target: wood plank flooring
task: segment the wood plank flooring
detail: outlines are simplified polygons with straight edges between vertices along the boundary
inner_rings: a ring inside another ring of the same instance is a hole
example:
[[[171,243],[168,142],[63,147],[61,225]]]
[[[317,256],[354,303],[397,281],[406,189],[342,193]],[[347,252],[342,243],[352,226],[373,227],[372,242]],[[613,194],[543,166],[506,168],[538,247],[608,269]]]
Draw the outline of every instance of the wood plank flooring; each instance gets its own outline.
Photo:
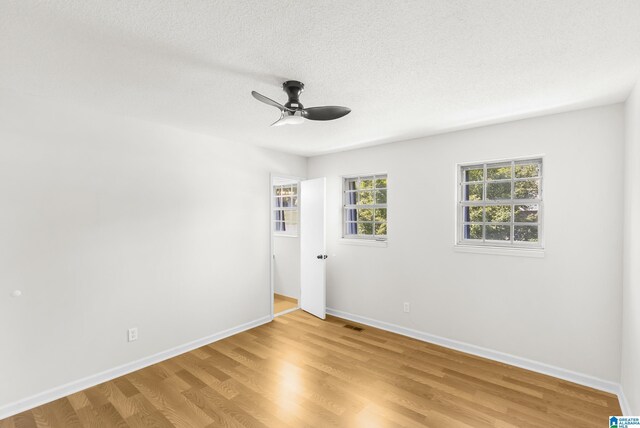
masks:
[[[323,322],[301,311],[295,311],[264,325],[1,421],[0,428],[49,427],[364,427],[606,427],[609,415],[621,414],[617,398],[613,395],[550,377],[331,317]]]
[[[297,299],[277,294],[274,294],[274,314],[278,315],[277,314],[285,311],[291,309],[298,307],[298,303]]]

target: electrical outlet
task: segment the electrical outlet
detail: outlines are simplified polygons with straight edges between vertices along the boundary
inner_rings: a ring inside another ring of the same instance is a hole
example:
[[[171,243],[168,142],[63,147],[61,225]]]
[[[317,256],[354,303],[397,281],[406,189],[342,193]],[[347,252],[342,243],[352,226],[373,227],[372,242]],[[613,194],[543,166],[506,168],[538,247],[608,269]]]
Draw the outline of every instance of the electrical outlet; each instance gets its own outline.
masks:
[[[138,339],[138,329],[136,328],[132,328],[128,329],[128,341],[130,342],[134,341]]]
[[[410,312],[410,303],[408,302],[404,302],[403,308],[403,312],[408,313]]]

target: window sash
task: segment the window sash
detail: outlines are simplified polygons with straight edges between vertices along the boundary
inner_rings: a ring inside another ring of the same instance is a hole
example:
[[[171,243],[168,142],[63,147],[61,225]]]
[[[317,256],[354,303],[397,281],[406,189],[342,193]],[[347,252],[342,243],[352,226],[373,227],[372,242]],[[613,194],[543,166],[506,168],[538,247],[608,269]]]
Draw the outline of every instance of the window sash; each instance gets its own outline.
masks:
[[[460,165],[460,182],[465,183],[479,183],[489,181],[493,182],[496,181],[527,180],[539,178],[542,178],[542,158],[534,158],[530,159],[479,163]],[[511,178],[501,179],[495,179],[487,180],[487,169],[491,169],[500,167],[509,166],[512,168],[511,173]],[[538,173],[536,176],[526,177],[515,177],[515,168],[518,166],[524,166],[527,165],[538,165]],[[464,180],[464,171],[483,169],[483,179],[475,181],[471,180]]]
[[[343,212],[342,216],[343,230],[343,237],[351,239],[386,240],[387,236],[388,219],[381,221],[376,221],[375,216],[370,220],[358,220],[357,210],[366,210],[387,209],[387,203],[376,203],[377,191],[384,191],[386,201],[388,186],[388,181],[385,186],[376,187],[377,180],[383,179],[387,180],[387,174],[370,174],[368,175],[343,177]],[[359,204],[359,197],[362,192],[372,194],[373,204]],[[370,225],[373,234],[359,234],[360,225]],[[376,234],[377,225],[385,225],[385,234]],[[372,181],[372,187],[362,188],[360,184],[364,181]]]
[[[541,158],[526,159],[468,164],[459,166],[458,178],[458,208],[457,212],[458,244],[513,247],[541,248],[544,234],[543,223],[544,204],[543,199],[543,167]],[[511,209],[510,222],[491,222],[487,221],[486,209],[483,209],[482,221],[465,221],[464,212],[466,207],[480,207],[502,206],[509,205]],[[515,197],[515,183],[525,181],[538,181],[538,198],[519,199]],[[533,222],[519,222],[515,221],[514,207],[520,205],[538,205],[537,220]],[[487,185],[493,183],[511,183],[510,198],[493,199],[487,200]],[[538,236],[536,242],[522,241],[515,240],[515,231],[518,226],[526,226],[537,227]],[[510,240],[495,240],[487,239],[487,226],[509,226]],[[466,187],[471,184],[482,185],[482,200],[464,200]],[[489,179],[487,170],[502,167],[511,167],[510,178]],[[516,177],[516,167],[524,165],[537,165],[536,176],[526,177]],[[482,229],[482,239],[470,239],[465,237],[465,228],[470,225],[479,225]],[[482,180],[466,180],[467,171],[482,169]]]
[[[290,183],[292,184],[276,185],[272,185],[272,191],[273,229],[274,234],[278,235],[297,236],[298,232],[298,224],[299,222],[298,215],[292,215],[296,220],[286,219],[290,216],[285,213],[298,213],[298,183]],[[284,197],[290,199],[290,205],[286,206],[282,206]]]

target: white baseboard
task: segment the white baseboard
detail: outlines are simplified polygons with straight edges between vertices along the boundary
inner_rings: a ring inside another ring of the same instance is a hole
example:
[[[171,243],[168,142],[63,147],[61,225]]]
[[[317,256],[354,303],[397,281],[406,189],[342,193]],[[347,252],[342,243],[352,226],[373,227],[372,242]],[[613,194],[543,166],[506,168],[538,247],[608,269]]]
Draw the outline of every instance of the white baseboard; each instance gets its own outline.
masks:
[[[619,391],[617,395],[619,400],[622,412],[622,415],[628,416],[632,416],[634,415],[627,400],[626,396],[625,396],[623,388],[620,385]]]
[[[288,314],[289,313],[296,311],[301,308],[297,307],[294,307],[274,314],[274,317],[276,317]]]
[[[165,360],[250,329],[272,321],[272,316],[266,316],[243,324],[196,340],[117,367],[65,384],[0,407],[0,420],[80,391]]]
[[[620,384],[558,367],[505,353],[423,332],[405,327],[345,312],[327,307],[326,313],[334,316],[367,325],[387,331],[470,354],[497,361],[558,378],[614,394],[618,396],[622,410],[625,415],[630,414],[630,410]]]

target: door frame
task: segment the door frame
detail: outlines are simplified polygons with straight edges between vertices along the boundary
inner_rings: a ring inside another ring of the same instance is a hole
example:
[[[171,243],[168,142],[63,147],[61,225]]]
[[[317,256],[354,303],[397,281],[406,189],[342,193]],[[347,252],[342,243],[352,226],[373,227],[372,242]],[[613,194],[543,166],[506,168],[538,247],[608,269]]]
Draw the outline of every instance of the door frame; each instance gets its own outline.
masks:
[[[274,178],[280,178],[294,180],[298,183],[298,211],[300,214],[300,208],[301,204],[300,197],[300,182],[307,179],[306,178],[289,174],[283,174],[271,172],[269,178],[269,243],[270,247],[269,254],[269,278],[270,293],[269,295],[270,317],[271,321],[275,318],[274,309],[275,278],[274,257],[274,232],[273,228],[274,220],[273,197],[273,182]],[[300,216],[298,219],[298,251],[301,252],[300,239],[300,234],[301,232],[299,227],[300,221]],[[300,306],[300,295],[298,298],[298,309]]]

